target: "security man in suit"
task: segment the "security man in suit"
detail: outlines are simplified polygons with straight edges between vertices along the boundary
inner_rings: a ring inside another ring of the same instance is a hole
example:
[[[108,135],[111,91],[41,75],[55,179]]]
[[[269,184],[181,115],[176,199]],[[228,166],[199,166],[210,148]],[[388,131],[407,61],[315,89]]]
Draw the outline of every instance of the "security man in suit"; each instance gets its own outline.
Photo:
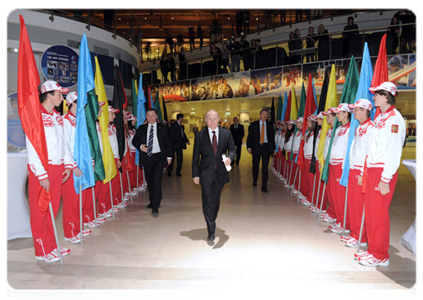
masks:
[[[247,138],[247,151],[253,155],[253,186],[257,186],[257,182],[259,171],[260,158],[262,161],[262,186],[261,191],[267,194],[270,192],[267,188],[268,174],[268,168],[270,156],[276,154],[274,137],[273,128],[273,124],[267,121],[268,115],[269,114],[267,109],[263,108],[260,112],[260,119],[257,121],[251,123],[249,127],[249,134]]]
[[[180,113],[176,117],[177,119],[175,123],[174,121],[170,127],[170,135],[172,150],[171,155],[172,159],[172,163],[168,166],[168,176],[170,177],[172,173],[173,167],[175,160],[175,154],[176,156],[176,175],[182,177],[181,172],[183,161],[183,149],[187,149],[186,144],[190,145],[190,143],[185,133],[184,129],[184,125],[182,124],[184,115]]]
[[[214,240],[215,236],[216,220],[219,209],[221,192],[224,185],[229,182],[229,174],[226,168],[234,160],[236,153],[235,145],[230,131],[217,126],[220,119],[218,112],[214,110],[211,110],[206,113],[205,119],[207,123],[208,127],[196,134],[194,144],[192,164],[192,176],[195,184],[201,184],[202,188],[202,201],[203,213],[206,221],[208,233],[208,240]],[[227,155],[226,161],[223,161],[222,154]]]
[[[237,151],[236,158],[235,162],[233,160],[232,162],[232,166],[236,162],[237,167],[238,166],[240,161],[242,144],[242,140],[245,134],[244,130],[244,126],[241,124],[239,124],[238,118],[234,116],[233,120],[234,124],[230,125],[230,130],[232,134]]]
[[[133,144],[136,148],[141,150],[139,160],[144,169],[149,194],[150,204],[146,207],[152,209],[152,213],[154,217],[158,217],[158,209],[160,205],[162,197],[161,179],[163,171],[163,166],[171,163],[172,159],[169,154],[171,153],[171,146],[167,126],[157,122],[157,113],[155,109],[148,109],[146,115],[147,123],[140,126],[139,127],[132,141]]]

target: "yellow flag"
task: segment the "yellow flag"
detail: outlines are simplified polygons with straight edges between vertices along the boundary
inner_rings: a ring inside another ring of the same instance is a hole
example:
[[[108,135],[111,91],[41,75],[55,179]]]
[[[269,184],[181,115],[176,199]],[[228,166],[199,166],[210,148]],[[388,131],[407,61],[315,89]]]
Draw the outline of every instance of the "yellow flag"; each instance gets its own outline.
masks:
[[[134,82],[135,80],[135,89],[137,96],[138,94],[138,88],[137,81],[135,78]],[[136,112],[133,113],[136,115]]]
[[[298,109],[297,104],[295,90],[294,85],[292,85],[291,100],[291,104],[290,119],[293,120],[297,120]]]
[[[62,107],[63,111],[62,109],[63,113],[63,116],[67,113],[68,109],[68,107],[65,99],[62,103],[63,105],[63,109]]]
[[[102,156],[105,172],[105,178],[103,181],[104,185],[117,175],[116,165],[115,164],[114,157],[109,138],[108,133],[109,116],[108,115],[108,102],[105,90],[102,76],[100,68],[97,57],[95,57],[96,68],[95,77],[95,91],[97,95],[99,102],[105,102],[101,115],[98,117],[101,130],[101,138],[103,147],[103,151]]]
[[[332,107],[336,107],[338,105],[336,81],[335,66],[336,65],[332,64],[331,72],[329,82],[326,101],[325,106],[325,111]],[[325,115],[323,121],[317,154],[317,157],[321,165],[320,173],[321,175],[323,170],[324,164],[324,156],[323,154],[324,150],[324,146],[327,132],[331,126],[327,123]]]

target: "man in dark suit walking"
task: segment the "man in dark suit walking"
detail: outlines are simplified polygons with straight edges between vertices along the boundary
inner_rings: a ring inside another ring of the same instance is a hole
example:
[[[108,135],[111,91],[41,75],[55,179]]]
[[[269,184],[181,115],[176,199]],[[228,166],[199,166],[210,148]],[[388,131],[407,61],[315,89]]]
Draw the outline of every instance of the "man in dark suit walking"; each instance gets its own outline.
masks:
[[[230,130],[232,134],[237,151],[236,158],[235,162],[233,160],[232,162],[232,166],[236,162],[237,167],[238,166],[240,161],[242,144],[242,140],[244,136],[245,132],[244,131],[244,127],[241,123],[240,125],[238,119],[239,118],[235,117],[233,119],[234,124],[230,125]]]
[[[192,176],[195,184],[201,184],[202,188],[202,201],[203,213],[206,221],[208,233],[208,240],[214,240],[215,236],[216,220],[219,209],[221,191],[224,185],[229,182],[229,174],[226,168],[234,160],[236,153],[235,145],[230,131],[217,126],[220,119],[217,111],[211,110],[206,113],[205,119],[209,127],[197,133],[195,137],[193,153],[192,168]],[[227,158],[224,162],[221,154],[227,154]]]
[[[184,129],[184,125],[182,125],[184,115],[180,113],[176,115],[177,121],[173,123],[170,128],[170,136],[172,151],[171,153],[172,161],[168,168],[168,176],[171,176],[175,160],[175,154],[176,156],[176,175],[182,177],[181,172],[183,161],[183,149],[187,149],[186,144],[190,145],[190,143],[185,133]]]
[[[260,157],[262,161],[262,186],[261,191],[267,194],[270,192],[267,188],[268,174],[268,168],[270,156],[275,154],[275,145],[273,129],[273,124],[267,121],[268,115],[269,114],[267,109],[263,108],[260,112],[260,120],[251,123],[249,127],[249,133],[247,139],[247,151],[253,155],[253,186],[257,186],[257,182],[259,171]]]
[[[162,197],[161,179],[163,171],[163,166],[171,163],[172,159],[169,155],[171,152],[171,146],[166,125],[157,122],[157,113],[155,109],[148,109],[146,115],[147,123],[140,126],[137,130],[132,142],[136,148],[141,150],[139,159],[140,165],[144,167],[148,190],[150,203],[147,207],[152,209],[152,213],[154,217],[157,217]]]

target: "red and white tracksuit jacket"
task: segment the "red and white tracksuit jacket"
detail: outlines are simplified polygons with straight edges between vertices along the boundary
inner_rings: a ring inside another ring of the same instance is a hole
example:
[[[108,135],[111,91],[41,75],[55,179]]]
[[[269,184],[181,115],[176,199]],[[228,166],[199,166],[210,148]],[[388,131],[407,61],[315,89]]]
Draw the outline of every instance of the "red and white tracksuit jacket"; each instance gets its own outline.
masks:
[[[362,191],[362,186],[358,184],[358,179],[363,168],[366,155],[366,150],[371,140],[374,126],[374,122],[369,118],[367,120],[357,126],[355,130],[354,139],[351,145],[349,156],[350,169],[348,183],[348,207],[347,212],[351,231],[350,235],[358,241],[360,234],[361,223],[365,198],[365,194]],[[364,223],[361,241],[363,243],[367,243],[366,225]]]
[[[365,177],[365,204],[367,235],[369,248],[366,250],[376,258],[382,260],[388,258],[390,228],[389,209],[394,192],[397,180],[397,171],[400,164],[405,134],[405,123],[401,114],[396,110],[395,106],[391,106],[390,108],[376,118],[371,141],[368,145],[366,162],[367,168]],[[382,195],[379,189],[379,182],[389,184],[389,193]]]
[[[28,177],[29,191],[30,213],[30,220],[35,252],[35,256],[43,256],[48,254],[57,248],[51,216],[50,211],[42,211],[38,205],[38,194],[41,180],[49,179],[49,189],[51,193],[51,203],[54,216],[56,216],[60,205],[60,201],[62,193],[62,181],[64,169],[73,169],[75,166],[68,145],[64,142],[63,119],[61,115],[55,110],[50,114],[41,104],[40,106],[46,140],[48,156],[48,175],[40,160],[33,146],[27,137],[26,138],[28,157]]]
[[[350,121],[347,124],[340,126],[336,129],[330,154],[329,161],[329,175],[328,179],[329,193],[329,199],[332,199],[332,203],[334,204],[335,214],[338,223],[344,226],[345,198],[346,191],[346,187],[340,185],[342,174],[342,165],[347,152],[349,135],[350,127]],[[345,226],[346,229],[350,230],[349,225],[349,219],[346,217]]]

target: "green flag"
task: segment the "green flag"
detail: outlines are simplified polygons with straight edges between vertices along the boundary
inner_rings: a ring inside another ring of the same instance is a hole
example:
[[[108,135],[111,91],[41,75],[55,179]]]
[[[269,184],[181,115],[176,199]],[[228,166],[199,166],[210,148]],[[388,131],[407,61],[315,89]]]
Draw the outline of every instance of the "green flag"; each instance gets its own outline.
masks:
[[[354,57],[352,56],[347,74],[343,88],[343,91],[341,97],[340,103],[345,103],[352,104],[355,102],[355,98],[359,82],[359,75],[356,63]],[[339,125],[341,125],[336,117],[334,122],[333,129],[328,149],[327,156],[325,159],[325,163],[322,175],[322,180],[327,183],[328,176],[329,162],[330,155],[333,142],[336,130]]]
[[[97,133],[96,128],[96,121],[99,111],[99,105],[95,91],[95,89],[93,89],[87,93],[87,105],[85,106],[85,110],[87,129],[89,140],[91,155],[93,160],[95,164],[94,175],[95,181],[103,181],[105,178],[105,173],[104,166]]]
[[[281,119],[282,107],[283,107],[282,98],[280,94],[279,97],[279,98],[277,110],[277,115],[275,121],[276,122],[280,120]]]
[[[154,102],[154,105],[158,115],[158,120],[159,118],[160,122],[163,122],[163,114],[161,108],[159,94],[159,93],[157,90]]]

